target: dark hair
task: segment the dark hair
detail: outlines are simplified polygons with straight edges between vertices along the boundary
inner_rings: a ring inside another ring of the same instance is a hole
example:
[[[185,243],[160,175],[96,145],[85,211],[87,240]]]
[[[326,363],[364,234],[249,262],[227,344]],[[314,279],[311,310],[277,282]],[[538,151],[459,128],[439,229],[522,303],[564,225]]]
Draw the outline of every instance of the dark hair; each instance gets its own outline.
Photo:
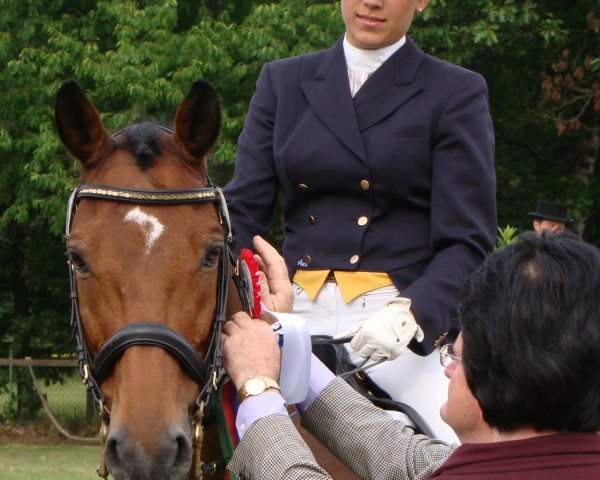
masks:
[[[600,431],[600,250],[572,236],[528,233],[522,236],[515,243],[494,251],[466,282],[461,299],[460,311],[463,339],[463,363],[468,384],[481,406],[486,423],[502,430],[511,430],[519,426],[533,426],[536,430],[549,429],[564,431]]]

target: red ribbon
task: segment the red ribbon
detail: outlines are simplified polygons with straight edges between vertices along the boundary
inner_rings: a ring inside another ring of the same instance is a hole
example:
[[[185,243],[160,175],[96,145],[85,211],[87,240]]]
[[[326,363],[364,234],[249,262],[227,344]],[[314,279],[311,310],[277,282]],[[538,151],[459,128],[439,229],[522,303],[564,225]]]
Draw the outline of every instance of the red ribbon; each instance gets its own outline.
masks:
[[[253,307],[251,313],[252,318],[259,318],[261,313],[261,297],[260,292],[261,292],[259,272],[259,267],[254,257],[254,254],[248,249],[242,249],[240,256],[241,261],[245,262],[250,273],[252,283]]]

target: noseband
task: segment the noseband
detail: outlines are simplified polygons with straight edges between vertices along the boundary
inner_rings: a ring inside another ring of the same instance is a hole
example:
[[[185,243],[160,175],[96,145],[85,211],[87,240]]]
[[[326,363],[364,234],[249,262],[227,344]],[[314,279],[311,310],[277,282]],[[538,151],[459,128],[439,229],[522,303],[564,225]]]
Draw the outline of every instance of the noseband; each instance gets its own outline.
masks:
[[[68,239],[78,203],[83,199],[106,200],[121,202],[167,205],[187,203],[211,203],[216,205],[220,222],[223,226],[225,248],[219,260],[218,271],[216,311],[212,324],[211,338],[204,358],[200,357],[195,347],[179,333],[163,324],[147,322],[132,323],[120,329],[107,339],[96,356],[92,358],[85,340],[83,326],[81,320],[73,260],[68,258],[70,286],[72,332],[76,347],[80,371],[83,381],[93,398],[96,408],[103,419],[102,437],[106,435],[104,420],[108,421],[108,413],[103,404],[103,397],[99,386],[109,375],[118,359],[129,347],[142,345],[160,347],[176,358],[185,371],[200,386],[200,393],[196,401],[196,410],[194,417],[196,436],[204,413],[214,399],[214,395],[225,375],[222,365],[222,354],[221,335],[226,313],[229,279],[229,267],[233,260],[231,249],[233,238],[229,216],[221,188],[212,187],[209,179],[209,187],[189,190],[138,190],[108,186],[82,185],[74,189],[68,201],[65,234]],[[246,288],[240,288],[240,280],[237,267],[233,275],[244,309],[250,312],[250,301]],[[97,473],[106,479],[108,472],[102,464]]]

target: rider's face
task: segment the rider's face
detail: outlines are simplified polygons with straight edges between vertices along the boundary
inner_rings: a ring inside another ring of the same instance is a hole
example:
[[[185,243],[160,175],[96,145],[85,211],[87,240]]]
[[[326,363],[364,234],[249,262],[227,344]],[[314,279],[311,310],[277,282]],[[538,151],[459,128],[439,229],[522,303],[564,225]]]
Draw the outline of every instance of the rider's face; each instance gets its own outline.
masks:
[[[461,360],[455,360],[445,369],[444,373],[450,380],[448,388],[448,399],[446,403],[442,405],[440,412],[442,419],[454,430],[461,442],[476,440],[483,431],[487,432],[488,428],[483,420],[481,410],[467,383],[463,365]],[[459,358],[462,358],[462,335],[459,335],[454,346],[454,351]]]
[[[423,10],[430,0],[341,0],[341,8],[346,30],[347,38],[351,45],[360,49],[376,49],[391,45],[399,40],[407,33],[415,14]]]

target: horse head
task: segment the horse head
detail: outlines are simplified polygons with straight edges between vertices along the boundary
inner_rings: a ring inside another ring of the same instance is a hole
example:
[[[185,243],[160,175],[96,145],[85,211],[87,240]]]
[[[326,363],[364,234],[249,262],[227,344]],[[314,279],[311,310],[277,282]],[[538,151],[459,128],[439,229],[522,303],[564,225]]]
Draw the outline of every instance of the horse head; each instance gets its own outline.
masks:
[[[57,95],[55,115],[58,134],[68,152],[78,161],[82,187],[69,214],[67,251],[72,272],[72,294],[78,305],[77,320],[83,336],[84,358],[95,372],[104,415],[108,419],[104,450],[108,470],[115,479],[184,479],[188,474],[192,461],[194,434],[191,420],[206,372],[192,372],[198,367],[211,369],[202,359],[210,348],[216,310],[221,264],[227,261],[227,247],[219,212],[220,191],[207,184],[206,159],[218,136],[220,125],[220,109],[216,93],[206,82],[197,81],[177,109],[173,131],[151,124],[134,124],[111,136],[101,121],[98,111],[74,81],[63,83]],[[157,341],[136,341],[136,334],[142,331]],[[203,202],[200,196],[204,193],[213,198]]]

